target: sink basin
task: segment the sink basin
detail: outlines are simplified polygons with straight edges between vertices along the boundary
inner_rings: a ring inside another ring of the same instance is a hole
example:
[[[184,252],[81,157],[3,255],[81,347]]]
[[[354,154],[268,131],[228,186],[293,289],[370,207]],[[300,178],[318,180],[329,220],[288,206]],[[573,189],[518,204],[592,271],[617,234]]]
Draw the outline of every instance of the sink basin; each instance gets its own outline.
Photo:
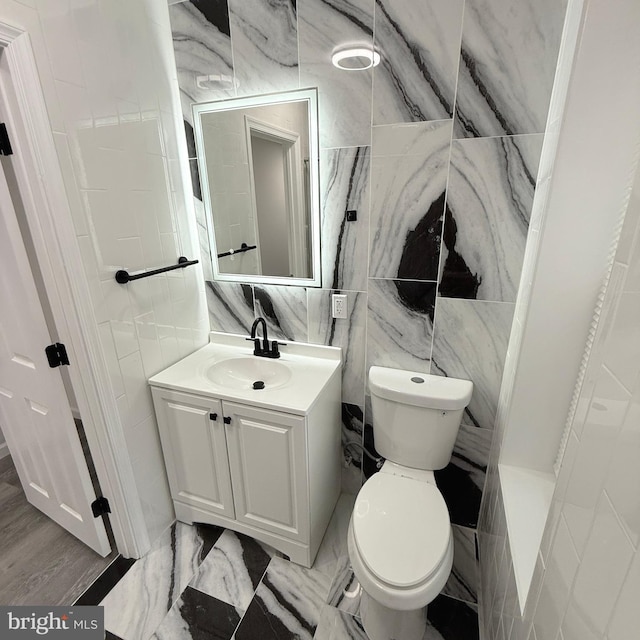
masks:
[[[279,388],[285,385],[291,380],[292,374],[291,370],[287,365],[275,360],[264,359],[255,357],[245,357],[233,358],[220,361],[208,368],[206,375],[210,381],[219,386],[234,389],[252,389],[254,382],[263,381],[265,389]]]

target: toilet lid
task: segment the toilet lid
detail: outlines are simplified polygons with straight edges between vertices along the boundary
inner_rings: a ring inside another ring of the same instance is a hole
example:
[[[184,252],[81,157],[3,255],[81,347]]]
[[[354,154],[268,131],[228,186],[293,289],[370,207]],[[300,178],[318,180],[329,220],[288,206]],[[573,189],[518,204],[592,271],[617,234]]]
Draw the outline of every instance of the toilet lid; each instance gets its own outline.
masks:
[[[369,479],[361,489],[355,503],[352,521],[355,541],[361,556],[366,565],[380,580],[394,586],[407,588],[425,581],[440,566],[448,548],[451,531],[449,515],[445,502],[436,486],[430,483],[385,473],[377,473]]]

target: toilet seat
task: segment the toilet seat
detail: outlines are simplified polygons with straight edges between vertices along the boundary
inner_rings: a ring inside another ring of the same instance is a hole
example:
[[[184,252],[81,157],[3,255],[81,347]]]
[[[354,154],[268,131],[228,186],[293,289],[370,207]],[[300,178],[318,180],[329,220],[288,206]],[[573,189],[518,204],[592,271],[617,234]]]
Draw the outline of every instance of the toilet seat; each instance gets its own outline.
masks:
[[[396,589],[410,589],[424,583],[441,570],[451,543],[451,528],[448,510],[440,492],[434,484],[387,473],[378,473],[371,477],[361,489],[356,499],[352,517],[353,537],[358,554],[366,568],[382,583]]]

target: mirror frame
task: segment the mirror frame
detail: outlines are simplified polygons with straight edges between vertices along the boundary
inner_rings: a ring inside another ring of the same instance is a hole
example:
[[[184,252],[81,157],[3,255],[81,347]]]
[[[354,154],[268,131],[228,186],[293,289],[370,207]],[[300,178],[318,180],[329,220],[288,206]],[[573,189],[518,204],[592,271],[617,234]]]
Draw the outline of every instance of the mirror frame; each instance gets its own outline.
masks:
[[[201,103],[193,103],[192,108],[194,133],[197,155],[197,162],[206,219],[213,279],[219,281],[313,287],[321,287],[321,219],[319,185],[319,149],[317,88],[303,89]],[[309,278],[221,273],[219,269],[217,254],[227,249],[218,249],[216,244],[205,151],[200,116],[206,113],[241,109],[249,107],[285,103],[288,102],[306,102],[308,111],[309,135],[310,199],[310,221],[311,261],[312,274]]]

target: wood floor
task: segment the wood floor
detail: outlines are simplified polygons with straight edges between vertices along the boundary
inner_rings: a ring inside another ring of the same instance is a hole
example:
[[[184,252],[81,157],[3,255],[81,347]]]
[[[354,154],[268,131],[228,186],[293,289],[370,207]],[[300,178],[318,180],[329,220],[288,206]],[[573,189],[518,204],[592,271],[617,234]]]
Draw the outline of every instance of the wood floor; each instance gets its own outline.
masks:
[[[27,502],[11,458],[7,457],[0,460],[0,605],[70,605],[118,555],[114,551],[108,558],[102,558]]]

